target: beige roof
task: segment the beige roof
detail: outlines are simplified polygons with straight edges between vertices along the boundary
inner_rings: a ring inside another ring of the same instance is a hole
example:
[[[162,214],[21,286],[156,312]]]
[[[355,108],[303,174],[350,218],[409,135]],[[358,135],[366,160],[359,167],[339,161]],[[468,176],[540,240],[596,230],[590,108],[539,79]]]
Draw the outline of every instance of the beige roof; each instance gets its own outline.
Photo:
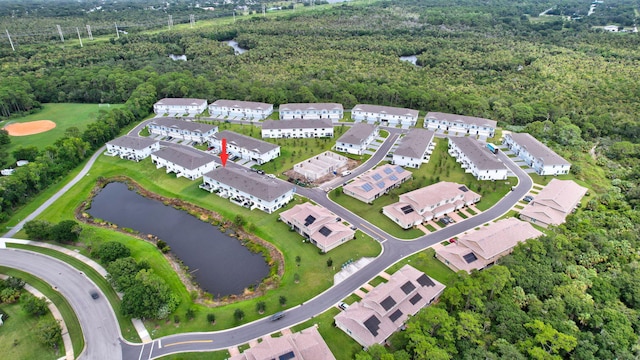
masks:
[[[349,226],[337,221],[338,217],[333,213],[327,209],[321,206],[317,206],[307,202],[308,203],[299,204],[290,209],[279,214],[283,221],[293,224],[309,235],[310,238],[326,248],[333,245],[346,237],[352,238],[355,233]]]
[[[504,135],[507,137],[511,137],[515,143],[519,144],[523,148],[533,157],[542,161],[544,165],[570,165],[570,163],[552,150],[534,137],[527,133],[512,133]]]
[[[356,123],[339,138],[337,142],[341,143],[352,144],[360,146],[364,141],[376,131],[376,126],[372,124],[364,123]]]
[[[534,200],[527,204],[521,212],[521,215],[538,220],[546,224],[558,225],[564,222],[567,215],[575,208],[586,193],[588,189],[579,185],[571,180],[564,180],[552,179],[546,187],[534,196]]]
[[[351,336],[362,345],[367,347],[375,343],[381,343],[401,327],[409,315],[414,315],[422,308],[440,295],[445,286],[409,265],[405,265],[390,277],[389,282],[380,284],[371,291],[359,302],[353,304],[334,318],[340,328],[346,328],[351,332]]]
[[[472,250],[465,246],[457,243],[453,243],[443,247],[437,248],[436,255],[442,262],[446,261],[446,266],[453,267],[454,271],[459,271],[461,270],[469,272],[473,270],[482,269],[486,267],[491,261],[475,255]]]
[[[422,209],[428,208],[433,205],[438,206],[437,204],[445,202],[445,200],[449,200],[448,204],[453,199],[460,199],[467,202],[480,197],[478,194],[470,190],[464,185],[451,182],[440,182],[401,195],[399,196],[400,202],[405,202],[411,204],[417,212]]]
[[[199,106],[206,103],[206,99],[184,98],[164,98],[155,103],[158,105],[165,105],[169,106],[173,105],[184,106]]]
[[[515,218],[507,218],[470,232],[462,236],[458,240],[459,243],[466,246],[485,259],[490,259],[497,255],[514,247],[520,242],[543,235],[543,233],[534,228],[530,223],[519,220]]]
[[[438,112],[428,112],[425,119],[434,119],[443,121],[455,122],[485,127],[496,128],[497,124],[497,121],[483,118],[468,116],[453,114]]]
[[[434,136],[434,131],[415,128],[410,130],[407,135],[403,137],[399,145],[393,154],[399,156],[406,156],[412,158],[422,158],[426,151]]]
[[[470,137],[449,137],[448,140],[454,144],[479,170],[501,170],[506,169],[506,166],[482,144],[476,140]]]
[[[361,175],[354,181],[344,186],[343,190],[346,192],[351,192],[365,199],[374,199],[377,194],[383,193],[391,187],[401,183],[408,178],[412,176],[412,173],[400,167],[402,166],[386,164],[379,167],[368,171]]]
[[[286,104],[282,104],[278,107],[280,111],[292,111],[299,110],[303,111],[314,110],[325,110],[329,111],[334,110],[338,110],[343,111],[343,107],[342,104],[334,103],[290,103]]]
[[[358,111],[374,113],[386,114],[400,116],[409,116],[417,118],[419,113],[417,110],[387,106],[374,105],[364,104],[357,104],[351,111]]]
[[[228,360],[269,360],[282,358],[286,359],[315,360],[335,360],[335,358],[319,333],[316,327],[312,326],[299,332],[291,334],[287,334],[277,338],[267,337],[263,337],[261,342],[255,346],[246,350],[241,354],[233,356]]]
[[[233,100],[228,100],[220,99],[209,105],[214,106],[234,108],[248,109],[259,110],[266,110],[272,107],[274,105],[260,102],[243,101]]]

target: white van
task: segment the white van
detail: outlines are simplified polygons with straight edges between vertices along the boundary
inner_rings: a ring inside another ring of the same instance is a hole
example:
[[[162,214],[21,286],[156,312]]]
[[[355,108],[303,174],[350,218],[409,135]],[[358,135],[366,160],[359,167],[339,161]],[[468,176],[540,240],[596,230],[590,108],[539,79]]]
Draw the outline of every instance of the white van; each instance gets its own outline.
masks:
[[[348,171],[343,171],[342,173],[342,177],[343,177],[347,176],[351,174],[351,171],[346,170]]]

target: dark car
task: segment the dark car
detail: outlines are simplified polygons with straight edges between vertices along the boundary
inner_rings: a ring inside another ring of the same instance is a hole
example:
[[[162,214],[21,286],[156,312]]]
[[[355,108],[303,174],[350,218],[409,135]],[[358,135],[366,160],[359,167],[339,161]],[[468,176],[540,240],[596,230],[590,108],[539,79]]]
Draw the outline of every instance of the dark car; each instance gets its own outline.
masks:
[[[279,312],[274,314],[271,316],[271,321],[275,321],[280,319],[284,317],[285,315],[285,313],[283,312]]]
[[[523,200],[523,201],[528,203],[532,201],[534,198],[532,196],[528,195],[524,197]]]
[[[99,298],[99,293],[96,291],[91,291],[90,294],[91,296],[94,300]]]

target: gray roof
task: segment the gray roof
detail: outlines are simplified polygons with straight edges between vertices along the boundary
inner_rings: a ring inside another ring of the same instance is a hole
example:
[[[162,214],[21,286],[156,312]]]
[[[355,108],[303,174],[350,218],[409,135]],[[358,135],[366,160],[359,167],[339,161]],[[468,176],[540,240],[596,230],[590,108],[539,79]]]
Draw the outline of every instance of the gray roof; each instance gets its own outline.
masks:
[[[293,119],[289,120],[265,120],[262,125],[262,129],[299,129],[332,128],[333,124],[331,119],[303,120],[305,119]]]
[[[338,110],[343,111],[343,107],[342,104],[334,103],[290,103],[286,104],[282,104],[278,107],[280,111],[309,110]]]
[[[402,138],[402,141],[395,151],[393,155],[405,156],[413,158],[421,158],[424,154],[428,146],[434,138],[434,132],[429,130],[417,129],[418,128],[409,130],[408,134]]]
[[[182,146],[170,146],[161,149],[151,154],[187,169],[193,170],[210,163],[215,162],[216,158],[214,156],[204,152]]]
[[[277,145],[247,136],[236,133],[228,130],[223,131],[213,135],[213,138],[218,139],[226,138],[228,144],[232,144],[237,146],[261,154],[265,154],[280,147]]]
[[[437,112],[428,112],[425,118],[427,119],[431,118],[439,120],[454,122],[461,122],[467,124],[473,124],[471,125],[490,127],[495,129],[497,125],[497,121],[483,118],[453,114]]]
[[[354,144],[359,145],[375,131],[376,127],[375,125],[366,123],[356,123],[336,141],[349,144]]]
[[[264,110],[268,109],[274,105],[260,102],[243,101],[233,100],[227,100],[221,99],[214,102],[209,105],[217,106],[237,108],[241,108],[259,110]]]
[[[201,123],[164,117],[153,118],[149,125],[155,124],[155,125],[168,127],[195,132],[206,133],[212,130],[217,129],[217,126]]]
[[[155,103],[158,105],[178,105],[182,106],[187,105],[201,105],[207,101],[205,99],[185,98],[164,98]]]
[[[361,111],[366,112],[386,114],[402,116],[411,116],[417,118],[419,113],[418,110],[414,110],[405,108],[392,107],[388,106],[373,105],[365,104],[357,104],[351,111]]]
[[[117,146],[123,147],[136,150],[141,150],[153,145],[159,141],[146,137],[142,137],[125,135],[125,136],[120,137],[107,142],[107,144]]]
[[[266,201],[272,201],[294,189],[293,185],[281,180],[272,178],[244,169],[228,167],[220,167],[204,175],[205,176]]]
[[[539,159],[546,165],[570,165],[570,163],[534,137],[527,133],[512,133],[505,135],[511,137],[514,141],[529,152],[534,158]]]
[[[478,141],[470,137],[449,137],[449,141],[453,142],[470,160],[479,170],[496,170],[506,169],[505,165]]]

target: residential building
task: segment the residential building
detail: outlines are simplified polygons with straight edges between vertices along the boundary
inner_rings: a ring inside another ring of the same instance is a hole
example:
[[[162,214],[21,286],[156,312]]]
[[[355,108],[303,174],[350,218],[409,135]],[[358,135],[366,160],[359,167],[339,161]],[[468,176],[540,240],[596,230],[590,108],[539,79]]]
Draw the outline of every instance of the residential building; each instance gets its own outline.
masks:
[[[478,180],[503,180],[507,179],[508,169],[502,161],[483,144],[471,137],[448,137],[448,153],[456,159],[466,173],[470,173]]]
[[[346,242],[354,238],[355,232],[348,224],[344,224],[340,218],[326,208],[306,202],[307,203],[299,204],[290,209],[285,211],[280,214],[280,219],[289,226],[319,248],[325,253]]]
[[[226,139],[227,146],[226,151],[232,157],[236,157],[253,161],[259,164],[263,164],[280,156],[280,146],[251,137],[239,134],[228,130],[225,130],[212,136],[209,142],[210,146],[214,148],[214,152],[222,152],[222,139]]]
[[[157,114],[181,115],[188,114],[192,116],[202,113],[207,107],[207,102],[205,99],[183,98],[163,98],[154,104],[154,113]]]
[[[262,138],[310,138],[333,137],[334,131],[333,124],[331,119],[305,120],[299,119],[293,119],[291,120],[265,120],[262,125],[262,130],[261,132]]]
[[[488,137],[494,137],[497,125],[497,121],[477,117],[467,116],[437,112],[430,112],[425,116],[424,127],[437,132],[438,130],[447,131],[450,133],[458,133]]]
[[[313,326],[295,333],[286,333],[279,337],[263,336],[261,342],[245,350],[243,353],[230,357],[229,360],[287,360],[291,359],[300,360],[335,360],[334,356],[318,331],[317,326]]]
[[[150,135],[157,135],[165,137],[169,137],[186,141],[191,141],[200,144],[206,143],[218,130],[217,126],[165,117],[153,118],[147,125]]]
[[[179,146],[171,146],[163,148],[151,154],[152,161],[158,169],[165,167],[167,173],[173,172],[178,177],[184,177],[194,181],[199,178],[204,174],[209,172],[219,166],[216,157],[207,153],[189,147]]]
[[[344,193],[366,203],[371,203],[379,197],[389,192],[390,190],[399,186],[412,177],[412,173],[400,167],[402,166],[386,164],[377,168],[368,171],[358,177],[353,181],[343,187]]]
[[[480,201],[481,196],[474,192],[469,190],[466,186],[451,182],[440,182],[400,195],[398,202],[384,207],[381,212],[406,230],[421,223],[436,219],[467,206],[472,205]]]
[[[323,177],[333,173],[336,174],[342,168],[346,166],[348,162],[348,158],[329,151],[321,153],[294,165],[293,170],[309,181],[315,181]]]
[[[402,137],[399,145],[393,153],[392,160],[393,164],[405,167],[418,168],[424,163],[428,162],[433,149],[436,145],[433,141],[434,136],[434,132],[432,131],[421,129],[412,129],[403,137]]]
[[[419,310],[435,301],[444,290],[445,286],[409,265],[405,265],[390,277],[387,283],[382,283],[366,294],[362,300],[351,305],[334,317],[336,326],[345,332],[365,348],[375,344],[382,344],[394,332],[401,329],[408,317],[416,314]]]
[[[220,118],[237,118],[251,120],[263,120],[273,113],[273,105],[265,103],[248,101],[226,100],[221,99],[214,102],[208,106],[210,116]]]
[[[415,125],[418,118],[419,112],[416,110],[386,106],[362,104],[358,104],[352,109],[351,114],[352,119],[357,122],[364,122],[372,124],[376,123],[385,126],[400,126],[407,128]]]
[[[580,204],[581,199],[587,193],[588,189],[579,185],[571,180],[564,180],[552,179],[547,186],[536,195],[534,195],[534,199],[528,203],[520,213],[520,218],[531,223],[545,227],[552,225],[558,225],[564,223],[567,216],[573,212]]]
[[[313,119],[331,119],[333,123],[340,121],[343,117],[344,110],[342,104],[332,103],[290,103],[288,104],[283,104],[279,106],[279,119],[283,120],[302,119],[306,120]]]
[[[247,169],[228,167],[221,167],[207,173],[203,177],[203,183],[200,188],[219,195],[224,198],[229,198],[231,202],[239,206],[243,206],[252,210],[256,208],[270,214],[282,207],[292,200],[295,192],[295,186],[281,180],[261,175]]]
[[[142,137],[126,135],[112,140],[106,143],[107,151],[108,154],[114,156],[118,156],[123,159],[139,161],[148,157],[151,153],[160,149],[159,141],[146,137]]]
[[[571,164],[567,161],[531,135],[527,133],[509,133],[504,135],[503,142],[508,148],[535,170],[538,175],[557,175],[568,174],[570,170]]]
[[[436,257],[455,272],[463,270],[467,272],[474,270],[481,270],[493,264],[500,258],[512,252],[513,248],[519,243],[532,238],[536,238],[543,235],[543,233],[534,228],[531,224],[514,218],[506,218],[461,235],[458,239],[446,246],[436,248]]]
[[[335,151],[344,152],[357,155],[362,155],[367,148],[378,135],[378,127],[372,124],[360,123],[355,124],[338,139],[334,148]]]

